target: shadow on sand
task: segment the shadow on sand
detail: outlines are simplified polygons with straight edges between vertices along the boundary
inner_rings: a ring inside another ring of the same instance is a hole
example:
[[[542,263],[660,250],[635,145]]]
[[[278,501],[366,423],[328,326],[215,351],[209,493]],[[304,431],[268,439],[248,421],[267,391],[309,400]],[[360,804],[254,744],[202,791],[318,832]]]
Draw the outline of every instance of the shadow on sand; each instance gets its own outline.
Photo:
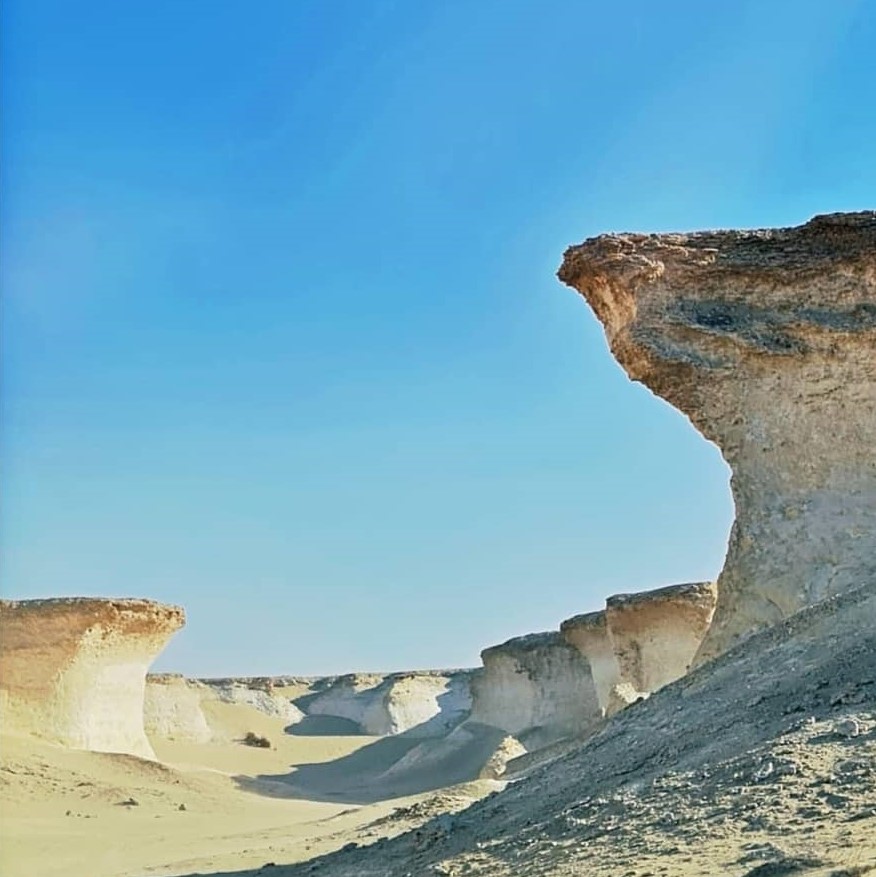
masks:
[[[289,773],[283,774],[234,777],[239,787],[247,791],[274,797],[292,797],[313,801],[356,804],[365,804],[422,793],[477,779],[483,767],[506,735],[503,730],[467,721],[443,737],[423,737],[419,726],[400,734],[378,739],[349,754],[329,762],[292,765]]]

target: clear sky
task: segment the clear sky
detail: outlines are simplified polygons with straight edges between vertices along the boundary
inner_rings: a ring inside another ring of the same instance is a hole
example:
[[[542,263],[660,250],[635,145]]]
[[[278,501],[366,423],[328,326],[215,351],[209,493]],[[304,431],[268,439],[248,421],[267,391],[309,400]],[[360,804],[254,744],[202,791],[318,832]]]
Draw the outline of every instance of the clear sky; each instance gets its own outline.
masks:
[[[626,379],[609,354],[600,327],[582,300],[554,279],[565,246],[597,233],[800,224],[814,213],[874,207],[876,200],[876,4],[863,0],[628,0],[623,4],[556,0],[322,0],[4,1],[2,8],[2,429],[2,595],[131,595],[182,603],[190,619],[156,666],[197,675],[330,672],[474,665],[481,648],[600,606],[608,594],[715,576],[721,567],[732,515],[727,469],[717,453],[675,411]]]

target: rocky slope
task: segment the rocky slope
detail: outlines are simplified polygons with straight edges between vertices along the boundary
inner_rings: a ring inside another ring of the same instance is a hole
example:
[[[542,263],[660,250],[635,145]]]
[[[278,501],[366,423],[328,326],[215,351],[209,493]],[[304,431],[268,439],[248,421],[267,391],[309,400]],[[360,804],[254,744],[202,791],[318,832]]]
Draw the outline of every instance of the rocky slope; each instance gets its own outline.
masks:
[[[71,598],[21,601],[0,601],[0,690],[5,728],[39,736],[71,747],[152,757],[154,753],[145,735],[143,718],[146,671],[172,634],[184,625],[183,609],[146,600]]]
[[[454,817],[439,817],[416,831],[388,842],[353,848],[304,865],[271,871],[279,877],[320,874],[344,877],[415,877],[422,875],[592,875],[726,874],[732,877],[798,874],[850,877],[876,870],[876,801],[873,790],[876,749],[876,579],[865,586],[827,600],[749,638],[720,657],[613,717],[601,731],[574,750]]]
[[[819,216],[798,228],[654,235],[636,234],[604,235],[567,249],[558,277],[583,295],[603,323],[612,352],[629,375],[681,410],[708,439],[717,444],[731,468],[736,514],[713,624],[697,660],[713,657],[753,630],[781,620],[800,608],[871,579],[876,570],[876,336],[876,211]]]

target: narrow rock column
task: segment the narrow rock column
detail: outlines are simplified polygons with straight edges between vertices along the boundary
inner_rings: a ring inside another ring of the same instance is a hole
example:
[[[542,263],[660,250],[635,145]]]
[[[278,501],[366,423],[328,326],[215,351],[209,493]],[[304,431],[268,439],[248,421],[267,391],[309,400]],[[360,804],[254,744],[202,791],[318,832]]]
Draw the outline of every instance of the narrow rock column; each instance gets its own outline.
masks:
[[[9,729],[30,733],[75,748],[132,754],[150,758],[155,756],[144,732],[144,700],[147,669],[173,633],[184,625],[184,610],[146,600],[72,598],[22,601],[0,601],[0,691],[4,692],[4,723]]]
[[[651,235],[638,234],[604,235],[568,249],[558,277],[582,293],[604,325],[612,352],[631,378],[642,383],[687,415],[699,430],[719,447],[731,468],[736,517],[722,574],[715,618],[697,657],[697,663],[720,653],[757,628],[777,622],[804,606],[872,580],[876,570],[876,211],[820,216],[797,228]]]
[[[611,693],[620,680],[618,663],[608,631],[605,611],[597,611],[575,616],[562,622],[559,630],[565,641],[577,649],[589,662],[592,676],[602,714],[607,714],[611,700]]]

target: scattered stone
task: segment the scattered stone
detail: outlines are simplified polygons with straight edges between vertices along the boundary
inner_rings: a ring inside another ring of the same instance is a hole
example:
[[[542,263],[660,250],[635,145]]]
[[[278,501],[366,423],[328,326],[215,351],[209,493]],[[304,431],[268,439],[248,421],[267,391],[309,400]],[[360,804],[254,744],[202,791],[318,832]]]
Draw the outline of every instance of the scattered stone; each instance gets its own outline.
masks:
[[[837,721],[833,725],[833,733],[838,736],[848,738],[858,737],[861,732],[861,727],[859,722],[853,718],[848,718]]]

